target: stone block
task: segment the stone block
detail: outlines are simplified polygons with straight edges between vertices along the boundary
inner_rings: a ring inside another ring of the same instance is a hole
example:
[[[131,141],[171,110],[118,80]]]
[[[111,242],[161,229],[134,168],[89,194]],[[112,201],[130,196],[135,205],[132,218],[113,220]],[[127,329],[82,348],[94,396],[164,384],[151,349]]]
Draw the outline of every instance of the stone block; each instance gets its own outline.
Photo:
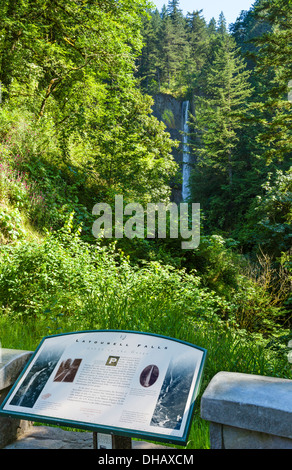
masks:
[[[202,397],[201,404],[201,417],[210,422],[210,435],[212,448],[250,448],[292,448],[292,380],[247,374],[224,372],[220,372],[211,380]]]

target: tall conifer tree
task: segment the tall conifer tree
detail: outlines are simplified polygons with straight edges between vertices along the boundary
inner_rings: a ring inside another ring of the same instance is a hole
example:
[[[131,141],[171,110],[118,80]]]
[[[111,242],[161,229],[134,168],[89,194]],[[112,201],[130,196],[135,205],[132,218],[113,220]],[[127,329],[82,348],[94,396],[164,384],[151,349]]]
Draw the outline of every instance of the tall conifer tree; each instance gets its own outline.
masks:
[[[256,64],[255,73],[259,76],[263,76],[265,79],[270,78],[270,86],[264,91],[259,109],[261,113],[261,122],[264,127],[263,131],[259,136],[259,140],[265,147],[265,156],[268,162],[274,161],[279,162],[290,156],[291,159],[292,147],[291,129],[292,127],[292,104],[288,99],[288,95],[292,87],[292,63],[291,58],[292,36],[292,9],[290,0],[274,0],[272,1],[262,0],[257,2],[255,10],[256,18],[261,22],[268,22],[271,26],[271,30],[260,37],[253,39],[258,48],[256,55]]]
[[[180,84],[183,71],[188,60],[189,52],[189,45],[187,40],[186,21],[179,7],[179,0],[173,0],[168,2],[167,13],[163,18],[161,33],[161,51],[160,60],[162,80],[163,84],[169,89],[173,89]]]
[[[234,41],[229,35],[225,33],[218,40],[218,47],[215,52],[213,61],[204,71],[204,78],[205,86],[203,92],[204,96],[197,100],[196,122],[201,135],[201,139],[203,143],[202,147],[200,148],[201,160],[220,170],[227,175],[229,184],[232,184],[233,171],[234,167],[233,154],[238,139],[237,132],[242,127],[242,120],[244,112],[246,99],[250,96],[251,92],[248,80],[249,74],[245,69],[245,65],[236,51]]]
[[[160,63],[159,59],[160,55],[160,33],[162,20],[157,8],[154,12],[150,12],[150,20],[147,16],[143,18],[143,43],[144,43],[141,55],[137,60],[138,70],[137,74],[141,81],[141,87],[149,94],[154,94],[160,91]]]

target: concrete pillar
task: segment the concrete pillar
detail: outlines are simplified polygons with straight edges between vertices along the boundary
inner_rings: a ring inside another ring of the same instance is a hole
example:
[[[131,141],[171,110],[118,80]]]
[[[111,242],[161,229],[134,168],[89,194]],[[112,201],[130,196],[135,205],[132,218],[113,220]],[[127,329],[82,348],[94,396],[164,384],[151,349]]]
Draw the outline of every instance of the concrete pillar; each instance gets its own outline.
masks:
[[[1,348],[0,365],[0,404],[3,401],[33,352],[27,351]],[[29,421],[19,420],[20,419],[1,417],[0,415],[0,448],[2,448],[14,441],[29,429],[33,425]]]
[[[238,373],[220,372],[211,380],[203,395],[201,402],[201,417],[210,422],[210,440],[212,449],[292,449],[292,380]]]

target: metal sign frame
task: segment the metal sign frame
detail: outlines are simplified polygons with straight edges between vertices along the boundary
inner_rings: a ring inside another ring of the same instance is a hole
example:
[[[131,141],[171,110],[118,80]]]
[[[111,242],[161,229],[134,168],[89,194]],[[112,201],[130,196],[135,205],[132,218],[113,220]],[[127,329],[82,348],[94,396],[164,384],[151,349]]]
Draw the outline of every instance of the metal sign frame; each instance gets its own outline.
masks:
[[[122,330],[88,330],[47,336],[43,338],[0,407],[0,415],[13,417],[48,424],[53,424],[102,433],[180,445],[186,445],[188,437],[196,399],[200,389],[207,350],[187,342],[161,335],[145,332]]]

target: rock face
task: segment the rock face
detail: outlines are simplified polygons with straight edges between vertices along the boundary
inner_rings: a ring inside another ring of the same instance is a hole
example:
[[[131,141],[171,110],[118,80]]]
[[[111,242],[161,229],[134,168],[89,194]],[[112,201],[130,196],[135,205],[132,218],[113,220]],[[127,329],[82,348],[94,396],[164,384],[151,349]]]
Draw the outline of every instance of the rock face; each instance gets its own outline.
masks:
[[[184,122],[183,101],[175,98],[167,94],[160,93],[154,96],[153,114],[157,119],[165,124],[167,128],[166,130],[174,141],[179,141],[179,145],[177,148],[173,148],[172,153],[175,160],[180,165],[180,178],[178,178],[174,181],[171,181],[172,193],[172,200],[177,203],[181,202],[182,198],[182,172],[183,150],[183,134]]]

